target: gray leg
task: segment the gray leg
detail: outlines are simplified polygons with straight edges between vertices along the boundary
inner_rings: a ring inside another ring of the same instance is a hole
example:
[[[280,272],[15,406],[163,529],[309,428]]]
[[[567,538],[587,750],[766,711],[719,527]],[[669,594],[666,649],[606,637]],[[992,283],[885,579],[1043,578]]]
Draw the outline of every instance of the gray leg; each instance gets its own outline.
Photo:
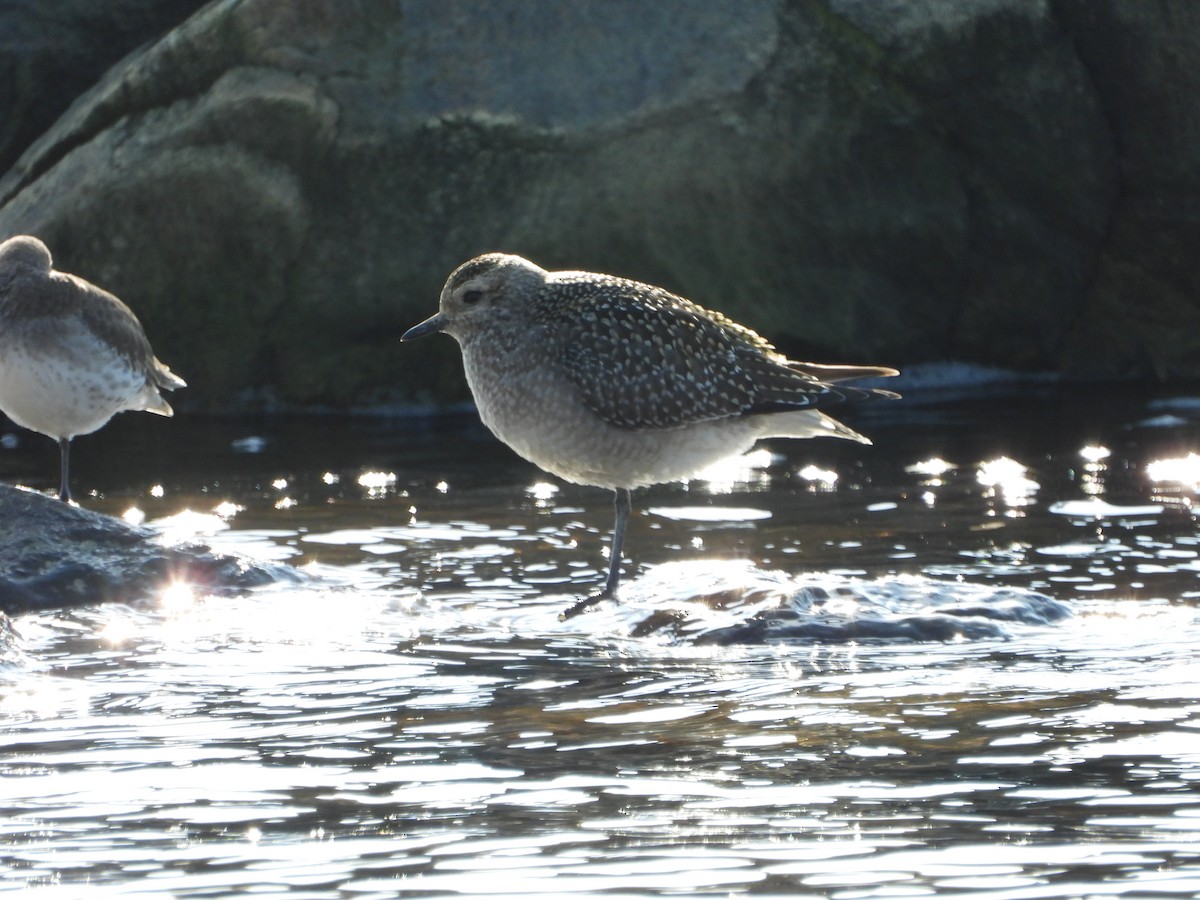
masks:
[[[615,490],[614,504],[615,514],[615,522],[612,540],[609,571],[603,596],[614,597],[619,582],[623,547],[627,523],[631,512],[631,493],[629,489],[619,488]]]
[[[69,461],[70,439],[65,437],[58,440],[60,452],[60,484],[59,499],[65,502],[70,502],[69,473]]]
[[[564,620],[575,616],[594,605],[606,599],[615,599],[620,578],[623,544],[627,525],[631,512],[631,493],[629,489],[617,488],[614,496],[615,522],[611,546],[609,570],[605,586],[602,590],[579,601],[560,614],[560,619]]]

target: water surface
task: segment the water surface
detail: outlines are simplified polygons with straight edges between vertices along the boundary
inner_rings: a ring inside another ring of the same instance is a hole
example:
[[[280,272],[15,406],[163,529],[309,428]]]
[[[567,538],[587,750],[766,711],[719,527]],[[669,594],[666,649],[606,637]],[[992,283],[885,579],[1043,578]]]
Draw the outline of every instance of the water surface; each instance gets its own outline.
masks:
[[[626,602],[561,622],[557,613],[601,581],[612,505],[603,491],[557,483],[497,446],[470,416],[437,420],[297,419],[257,420],[124,417],[76,446],[76,492],[83,505],[151,524],[171,540],[198,538],[242,554],[291,562],[312,577],[237,597],[206,597],[179,583],[138,601],[18,617],[20,652],[0,669],[0,889],[49,896],[366,898],[472,896],[1156,897],[1200,894],[1200,540],[1195,513],[1200,462],[1200,403],[1184,392],[1154,397],[1104,388],[963,399],[924,397],[864,409],[849,420],[877,443],[779,442],[705,479],[636,493]],[[635,627],[652,608],[680,610],[689,623],[745,615],[746,605],[804,584],[884,605],[1000,591],[1049,597],[1071,608],[1062,622],[1004,624],[1003,633],[977,640],[777,640],[716,646],[697,642],[695,629]],[[50,488],[56,474],[51,442],[23,432],[0,453],[0,478]]]

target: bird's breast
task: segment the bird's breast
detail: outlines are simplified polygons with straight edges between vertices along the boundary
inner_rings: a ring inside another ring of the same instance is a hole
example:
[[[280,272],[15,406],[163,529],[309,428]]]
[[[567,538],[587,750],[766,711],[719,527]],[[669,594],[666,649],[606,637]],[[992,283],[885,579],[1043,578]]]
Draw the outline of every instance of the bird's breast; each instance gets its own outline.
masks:
[[[526,354],[505,353],[505,348],[494,344],[486,348],[464,347],[464,369],[482,421],[495,435],[525,459],[570,482],[610,488],[631,488],[684,479],[713,462],[750,448],[759,432],[751,423],[735,419],[663,429],[636,430],[613,425],[595,414],[583,401],[578,385],[546,353]]]

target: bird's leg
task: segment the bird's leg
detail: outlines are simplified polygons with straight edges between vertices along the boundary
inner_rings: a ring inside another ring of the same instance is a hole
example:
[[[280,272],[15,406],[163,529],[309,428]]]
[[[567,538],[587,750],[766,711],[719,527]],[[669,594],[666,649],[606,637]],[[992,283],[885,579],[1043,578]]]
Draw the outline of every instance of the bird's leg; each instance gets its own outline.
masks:
[[[610,562],[608,575],[603,593],[604,597],[615,597],[620,575],[624,541],[627,524],[631,513],[631,491],[626,488],[616,488],[614,499],[615,521],[610,551]]]
[[[579,601],[560,614],[560,619],[564,620],[575,616],[594,605],[606,599],[615,599],[620,576],[623,546],[627,524],[631,513],[632,503],[630,490],[626,488],[616,488],[614,498],[615,522],[611,544],[609,570],[605,586],[602,590]]]
[[[71,503],[69,483],[69,461],[70,441],[70,437],[63,437],[58,440],[60,452],[60,484],[59,499],[64,502]]]

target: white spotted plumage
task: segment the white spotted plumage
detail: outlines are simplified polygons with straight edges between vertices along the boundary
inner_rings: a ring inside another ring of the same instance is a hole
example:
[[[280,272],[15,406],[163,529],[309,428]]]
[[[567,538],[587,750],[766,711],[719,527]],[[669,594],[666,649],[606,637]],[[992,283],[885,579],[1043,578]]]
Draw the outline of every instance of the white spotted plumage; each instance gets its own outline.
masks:
[[[711,463],[746,450],[760,438],[829,436],[864,442],[868,440],[825,414],[822,407],[873,396],[896,396],[888,391],[843,387],[840,381],[896,374],[887,367],[820,366],[788,360],[759,335],[719,314],[650,284],[590,272],[549,272],[516,255],[488,254],[466,262],[451,274],[443,289],[438,314],[405,333],[405,340],[441,330],[455,337],[461,346],[467,379],[483,422],[518,454],[565,480],[613,489],[618,493],[618,535],[622,532],[621,493],[642,486],[688,478]],[[618,541],[606,591],[615,590]]]

